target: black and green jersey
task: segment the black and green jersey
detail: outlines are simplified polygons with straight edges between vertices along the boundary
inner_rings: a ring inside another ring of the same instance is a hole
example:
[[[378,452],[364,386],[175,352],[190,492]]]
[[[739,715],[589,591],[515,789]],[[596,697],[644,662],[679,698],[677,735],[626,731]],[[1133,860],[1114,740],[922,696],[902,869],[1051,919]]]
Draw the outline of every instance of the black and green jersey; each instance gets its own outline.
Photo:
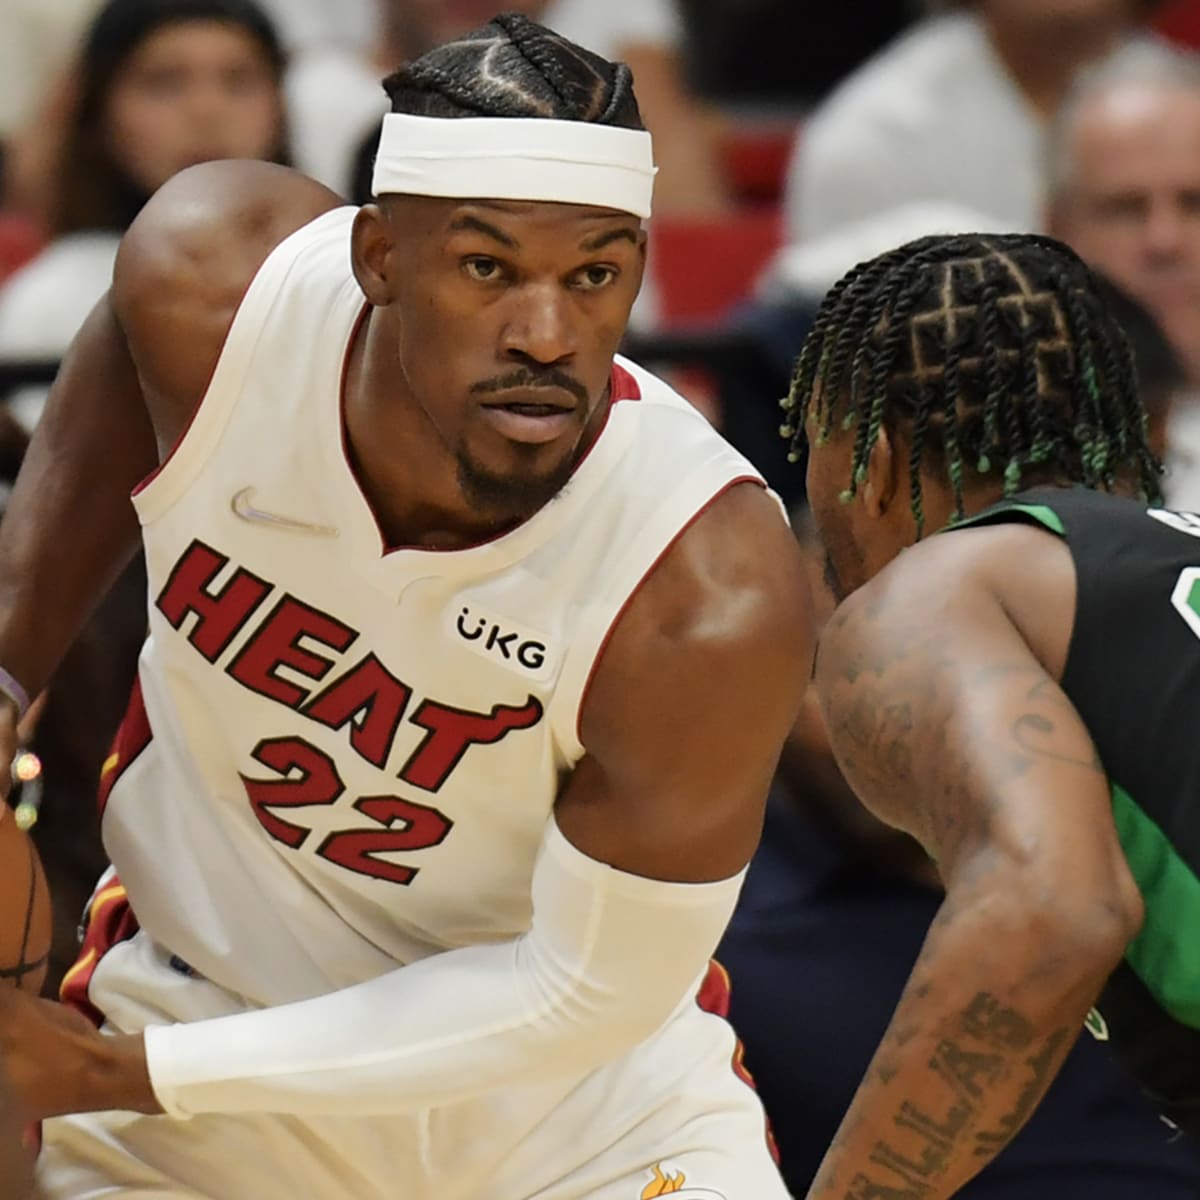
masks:
[[[1110,1040],[1115,1053],[1139,1079],[1168,1117],[1195,1137],[1200,1137],[1200,515],[1174,513],[1107,494],[1079,489],[1041,488],[1022,493],[986,511],[968,524],[1021,520],[1040,524],[1066,540],[1077,572],[1076,612],[1062,686],[1089,730],[1109,778],[1116,829],[1146,904],[1146,923],[1109,982],[1088,1024],[1092,1034]]]

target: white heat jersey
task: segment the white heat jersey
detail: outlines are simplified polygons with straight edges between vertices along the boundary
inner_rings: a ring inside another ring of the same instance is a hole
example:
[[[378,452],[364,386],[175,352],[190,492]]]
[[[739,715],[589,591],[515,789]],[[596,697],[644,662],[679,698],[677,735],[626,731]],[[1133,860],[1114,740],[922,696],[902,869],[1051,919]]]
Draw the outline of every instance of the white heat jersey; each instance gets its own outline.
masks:
[[[348,986],[440,950],[518,936],[531,922],[530,881],[536,851],[564,776],[584,753],[576,724],[590,674],[621,609],[667,547],[718,493],[757,474],[691,407],[658,379],[630,363],[616,363],[608,422],[561,495],[521,526],[492,541],[455,552],[386,548],[345,454],[341,402],[344,362],[365,302],[349,268],[352,209],[339,209],[298,230],[270,255],[244,297],[199,413],[165,466],[134,496],[148,555],[150,634],[140,661],[140,684],[105,780],[104,839],[143,930],[195,971],[255,1005],[274,1005]]]

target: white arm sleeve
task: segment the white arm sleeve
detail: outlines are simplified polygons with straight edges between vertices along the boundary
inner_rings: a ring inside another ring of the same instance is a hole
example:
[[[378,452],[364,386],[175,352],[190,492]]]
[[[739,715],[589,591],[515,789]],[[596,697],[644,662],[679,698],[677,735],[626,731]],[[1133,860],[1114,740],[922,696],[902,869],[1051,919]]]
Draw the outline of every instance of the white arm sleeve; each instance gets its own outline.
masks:
[[[564,838],[553,819],[548,824],[532,879],[533,916],[530,931],[514,941],[447,951],[350,988],[298,1003],[191,1024],[151,1027],[144,1032],[150,1079],[160,1104],[171,1116],[258,1111],[295,1114],[382,1115],[458,1101],[519,1081],[590,1069],[623,1053],[659,1028],[695,988],[733,910],[744,874],[704,885],[664,882],[624,873],[583,855]]]

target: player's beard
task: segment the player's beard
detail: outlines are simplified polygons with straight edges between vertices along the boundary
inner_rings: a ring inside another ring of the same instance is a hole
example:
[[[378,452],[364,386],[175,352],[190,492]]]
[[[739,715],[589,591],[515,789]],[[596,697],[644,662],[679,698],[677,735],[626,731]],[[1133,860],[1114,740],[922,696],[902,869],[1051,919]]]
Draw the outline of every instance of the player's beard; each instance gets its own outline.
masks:
[[[489,470],[473,460],[466,450],[460,446],[457,453],[458,481],[466,500],[480,514],[493,518],[499,523],[522,522],[527,520],[557,496],[568,483],[576,464],[576,455],[568,454],[551,471],[538,474],[509,473],[501,474]]]

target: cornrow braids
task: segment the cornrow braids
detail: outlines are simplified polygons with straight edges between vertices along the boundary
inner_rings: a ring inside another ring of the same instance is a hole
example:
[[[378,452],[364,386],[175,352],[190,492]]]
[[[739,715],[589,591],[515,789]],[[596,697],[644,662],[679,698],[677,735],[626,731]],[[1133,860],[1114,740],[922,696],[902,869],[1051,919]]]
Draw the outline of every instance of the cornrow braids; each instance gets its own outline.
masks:
[[[1146,441],[1146,422],[1128,341],[1104,302],[1096,277],[1068,247],[1044,235],[965,235],[925,237],[854,267],[826,295],[800,353],[784,409],[783,435],[789,438],[794,462],[811,432],[820,443],[838,426],[854,433],[851,472],[842,498],[849,501],[865,479],[870,456],[883,428],[907,436],[912,513],[920,535],[924,527],[922,475],[940,468],[954,495],[954,520],[963,519],[966,486],[982,478],[998,479],[1006,497],[1036,482],[1067,482],[1107,490],[1128,482],[1148,501],[1159,502],[1161,467]]]
[[[394,111],[420,116],[541,118],[587,122],[640,130],[644,127],[633,90],[632,75],[625,64],[610,62],[521,15],[508,13],[453,41],[429,51],[383,81]]]

